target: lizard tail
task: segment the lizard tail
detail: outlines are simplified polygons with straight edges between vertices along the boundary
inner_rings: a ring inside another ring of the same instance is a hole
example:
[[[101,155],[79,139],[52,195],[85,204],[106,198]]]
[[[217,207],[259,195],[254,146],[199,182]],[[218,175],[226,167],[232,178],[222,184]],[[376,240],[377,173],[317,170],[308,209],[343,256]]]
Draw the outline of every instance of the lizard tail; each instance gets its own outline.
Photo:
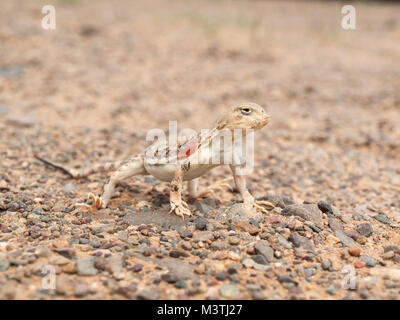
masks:
[[[99,165],[95,165],[89,168],[81,169],[83,170],[71,169],[66,167],[55,163],[36,154],[34,154],[34,158],[49,166],[61,171],[66,174],[72,178],[81,178],[86,177],[95,173],[106,172],[112,171],[115,170],[121,165],[122,161],[120,162],[108,163]]]

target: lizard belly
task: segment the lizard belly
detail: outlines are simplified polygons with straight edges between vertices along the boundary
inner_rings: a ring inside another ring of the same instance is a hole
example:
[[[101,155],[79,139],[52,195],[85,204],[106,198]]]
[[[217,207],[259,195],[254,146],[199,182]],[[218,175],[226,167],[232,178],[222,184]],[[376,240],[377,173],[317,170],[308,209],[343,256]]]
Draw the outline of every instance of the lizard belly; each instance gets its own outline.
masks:
[[[144,166],[147,172],[151,175],[159,180],[167,182],[170,182],[173,178],[178,167],[178,165],[176,164],[172,164],[168,163],[164,164],[155,164],[149,163],[145,161]]]
[[[186,172],[183,179],[186,181],[192,180],[199,177],[203,175],[215,167],[217,165],[193,164],[188,172]]]
[[[144,165],[147,172],[154,177],[161,181],[170,182],[174,177],[175,173],[178,168],[179,164],[173,164],[169,163],[163,164],[153,164],[144,162]],[[216,166],[212,165],[192,164],[187,172],[186,171],[182,180],[187,181],[194,179],[203,175],[210,170]]]
[[[144,165],[146,170],[149,174],[162,181],[170,182],[174,177],[178,167],[184,164],[188,165],[189,169],[184,172],[183,180],[186,181],[192,180],[203,175],[215,167],[223,164],[219,160],[215,161],[211,142],[205,143],[199,147],[197,137],[190,140],[178,149],[177,158],[177,163],[168,162],[169,159],[165,157],[160,159],[162,159],[166,162],[162,163],[156,163],[157,158],[149,158],[144,160]]]

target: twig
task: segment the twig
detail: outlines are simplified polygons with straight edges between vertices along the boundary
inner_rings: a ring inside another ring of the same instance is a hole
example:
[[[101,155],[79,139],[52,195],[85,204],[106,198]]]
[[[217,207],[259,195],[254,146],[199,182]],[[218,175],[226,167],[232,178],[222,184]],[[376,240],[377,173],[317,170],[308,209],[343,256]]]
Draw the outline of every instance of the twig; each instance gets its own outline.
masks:
[[[74,178],[73,174],[68,170],[63,167],[52,162],[48,160],[42,158],[36,154],[34,154],[34,157],[38,160],[50,166],[63,172],[68,175],[72,178]]]

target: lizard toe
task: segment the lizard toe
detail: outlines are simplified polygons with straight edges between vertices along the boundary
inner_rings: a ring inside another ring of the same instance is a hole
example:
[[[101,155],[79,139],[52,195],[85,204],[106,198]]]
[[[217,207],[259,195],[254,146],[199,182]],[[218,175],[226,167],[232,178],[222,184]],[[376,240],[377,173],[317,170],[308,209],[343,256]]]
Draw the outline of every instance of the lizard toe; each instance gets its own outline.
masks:
[[[203,191],[199,193],[195,196],[193,197],[192,202],[198,198],[201,198],[206,196],[212,194],[217,191],[221,191],[225,189],[227,189],[232,190],[232,186],[227,182],[229,182],[234,179],[231,177],[224,179],[213,184],[208,187]]]
[[[92,200],[92,207],[96,209],[100,209],[103,208],[104,204],[104,203],[101,197],[97,196],[96,197],[93,193],[89,193],[88,196],[88,198]]]
[[[171,210],[168,212],[170,213],[174,212],[176,215],[182,217],[183,219],[185,215],[190,216],[191,216],[191,212],[188,205],[183,201],[179,204],[177,204],[173,202],[171,202]]]
[[[189,205],[184,201],[181,201],[182,206],[188,209],[189,209]]]
[[[79,207],[83,207],[88,209],[91,210],[98,210],[105,207],[104,203],[101,197],[95,195],[91,193],[88,194],[88,199],[91,200],[92,205],[89,205],[85,203],[76,203],[75,206]]]
[[[269,208],[274,208],[275,206],[271,203],[267,201],[255,201],[253,205],[256,210],[266,214],[269,213],[267,209],[263,206],[271,207]]]
[[[268,201],[264,201],[260,200],[259,201],[255,201],[255,202],[257,205],[266,206],[271,208],[275,208],[275,205]]]

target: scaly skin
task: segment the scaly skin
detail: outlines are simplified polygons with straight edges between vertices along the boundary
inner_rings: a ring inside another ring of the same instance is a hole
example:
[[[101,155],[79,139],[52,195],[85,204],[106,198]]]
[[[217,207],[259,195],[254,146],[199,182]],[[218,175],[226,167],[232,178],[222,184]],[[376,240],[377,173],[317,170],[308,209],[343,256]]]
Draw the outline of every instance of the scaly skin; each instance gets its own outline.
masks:
[[[225,133],[231,133],[230,137],[234,137],[233,131],[240,130],[242,137],[247,134],[247,129],[258,130],[267,125],[270,117],[259,105],[252,103],[245,103],[231,108],[212,130],[188,138],[176,146],[175,157],[170,156],[174,153],[168,146],[152,145],[145,151],[145,155],[137,155],[119,164],[109,164],[95,167],[82,171],[70,170],[35,155],[37,159],[62,171],[74,178],[82,178],[94,173],[115,170],[111,176],[109,182],[105,185],[103,195],[99,197],[90,193],[88,196],[93,205],[81,204],[76,205],[96,209],[104,208],[108,205],[116,185],[125,179],[137,175],[151,175],[161,180],[170,182],[170,211],[183,218],[191,215],[189,207],[182,199],[182,186],[184,181],[188,181],[189,187],[189,197],[191,201],[204,196],[212,192],[230,186],[227,182],[233,178],[225,179],[212,185],[202,192],[197,191],[198,177],[219,165],[225,165],[224,161],[217,164],[210,162],[198,162],[202,155],[211,160],[216,151],[212,148],[213,142],[218,141]],[[267,214],[265,207],[275,207],[268,201],[256,201],[247,189],[245,177],[238,172],[243,168],[243,163],[239,161],[234,148],[225,151],[225,144],[219,151],[219,155],[228,152],[232,153],[233,162],[229,163],[236,186],[243,200],[245,206]]]

